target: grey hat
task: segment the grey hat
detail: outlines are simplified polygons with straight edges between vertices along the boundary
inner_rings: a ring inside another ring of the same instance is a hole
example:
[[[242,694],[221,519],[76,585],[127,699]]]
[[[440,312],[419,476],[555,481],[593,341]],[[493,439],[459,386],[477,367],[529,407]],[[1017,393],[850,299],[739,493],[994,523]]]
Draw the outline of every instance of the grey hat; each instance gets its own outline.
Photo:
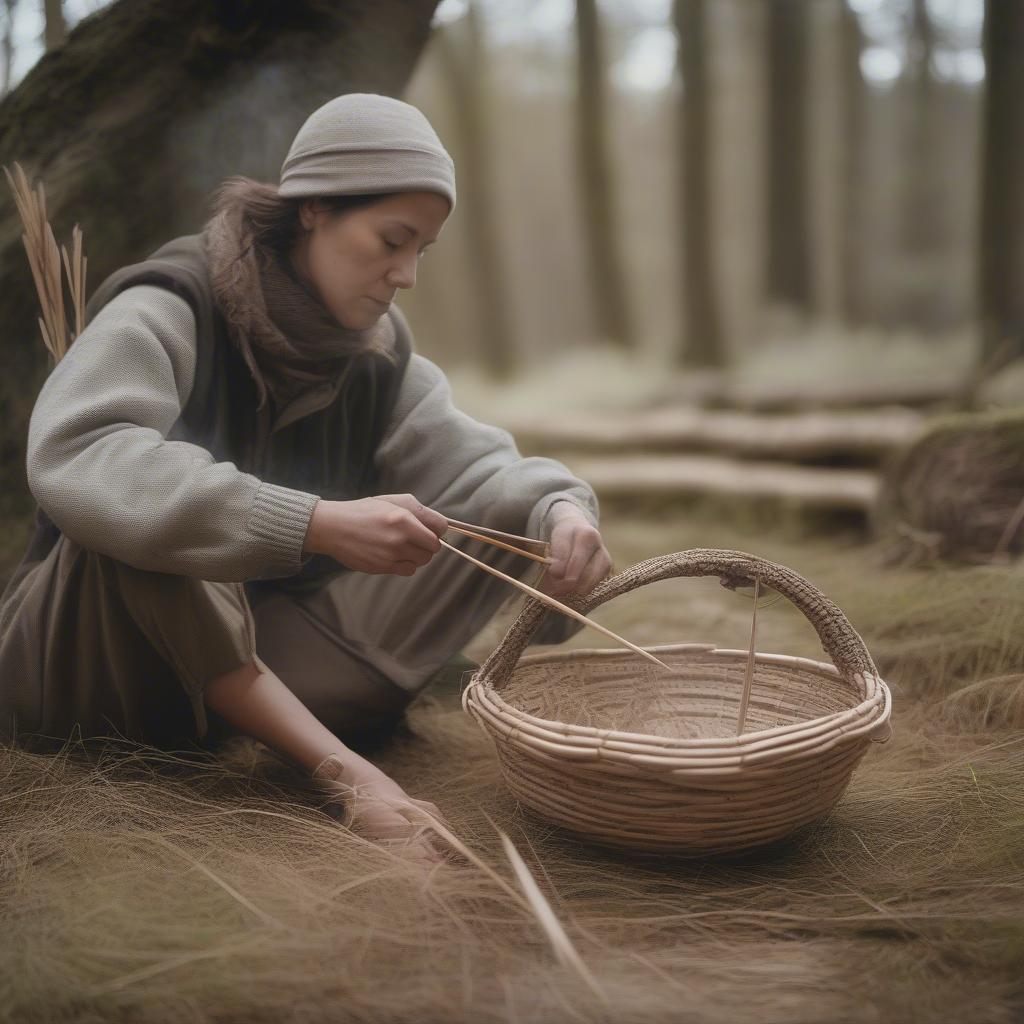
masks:
[[[454,164],[425,115],[409,103],[387,96],[369,93],[351,93],[334,98],[313,112],[299,129],[281,169],[279,195],[293,197],[422,190],[441,192],[455,208],[456,196]]]

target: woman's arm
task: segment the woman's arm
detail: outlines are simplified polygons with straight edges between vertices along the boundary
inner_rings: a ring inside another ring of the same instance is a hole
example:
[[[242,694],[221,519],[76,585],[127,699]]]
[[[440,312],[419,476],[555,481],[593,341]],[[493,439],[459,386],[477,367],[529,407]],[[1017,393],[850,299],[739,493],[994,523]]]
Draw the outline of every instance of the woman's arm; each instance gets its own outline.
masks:
[[[570,502],[596,528],[599,517],[598,499],[589,484],[572,474],[565,465],[549,457],[522,457],[511,434],[505,429],[478,421],[454,406],[450,385],[441,368],[425,357],[413,351],[388,427],[375,454],[379,492],[411,492],[425,505],[449,517],[529,537],[548,540],[553,526],[552,508],[561,501]]]
[[[330,805],[345,809],[344,818],[366,837],[378,841],[406,844],[418,827],[417,808],[445,822],[444,816],[434,803],[413,798],[380,769],[347,746],[320,722],[289,688],[259,657],[252,662],[206,682],[203,693],[204,703],[244,733],[269,746],[310,777],[329,757],[333,763],[326,774],[317,774],[318,788],[333,798]],[[429,864],[442,859],[441,848],[428,832],[406,848],[411,855]]]
[[[83,546],[143,569],[227,581],[290,576],[312,557],[301,550],[310,519],[319,496],[265,482],[227,462],[217,462],[209,451],[198,445],[166,438],[192,391],[196,353],[195,318],[189,303],[172,291],[153,285],[134,285],[101,308],[46,379],[30,416],[26,461],[29,488],[40,505],[62,532]]]

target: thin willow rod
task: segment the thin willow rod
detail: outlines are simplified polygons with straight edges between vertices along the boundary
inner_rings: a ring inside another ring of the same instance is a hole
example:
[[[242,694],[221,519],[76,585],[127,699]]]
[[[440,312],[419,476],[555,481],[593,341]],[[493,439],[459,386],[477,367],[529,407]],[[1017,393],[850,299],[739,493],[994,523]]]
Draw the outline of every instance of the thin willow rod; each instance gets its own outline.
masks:
[[[594,628],[668,671],[673,671],[669,666],[653,655],[579,612],[559,602],[555,599],[475,558],[467,553],[443,540],[439,540],[442,545],[490,573],[510,583],[549,606],[554,608]]]
[[[506,543],[460,527],[449,526],[450,530],[513,552],[543,564],[552,564],[554,559],[536,554]]]
[[[745,719],[751,691],[754,666],[758,600],[760,588],[760,577],[755,574],[754,581],[753,606],[750,639],[744,679],[744,684],[738,713],[736,734],[740,735],[744,732]]]
[[[494,536],[503,538],[510,541],[522,541],[531,544],[540,544],[547,547],[548,542],[533,538],[525,537],[470,523],[460,521],[447,517],[445,517],[449,525],[479,532],[485,534],[490,534]]]

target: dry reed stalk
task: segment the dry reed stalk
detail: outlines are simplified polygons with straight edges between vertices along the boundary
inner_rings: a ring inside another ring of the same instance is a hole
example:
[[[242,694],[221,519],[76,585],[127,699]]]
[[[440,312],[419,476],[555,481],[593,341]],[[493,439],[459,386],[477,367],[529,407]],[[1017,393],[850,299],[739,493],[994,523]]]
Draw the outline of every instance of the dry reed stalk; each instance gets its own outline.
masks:
[[[760,589],[760,579],[755,574],[754,581],[753,606],[749,648],[745,671],[744,684],[738,713],[736,735],[742,735],[745,723],[746,714],[751,690],[754,665],[758,600]]]
[[[546,565],[552,564],[554,560],[549,557],[541,556],[504,542],[487,537],[480,533],[450,525],[449,529],[457,533],[486,542],[521,555],[525,557]]]
[[[43,184],[38,182],[34,193],[23,169],[16,161],[13,175],[5,165],[4,172],[13,195],[24,230],[22,237],[42,313],[38,321],[43,340],[55,363],[59,363],[71,342],[80,334],[84,324],[86,261],[82,253],[82,233],[77,223],[73,229],[72,252],[70,257],[65,246],[59,249],[51,226],[47,219]],[[61,266],[62,251],[75,315],[75,330],[69,331],[64,306]]]
[[[74,310],[75,324],[71,339],[72,341],[80,335],[84,327],[86,269],[87,261],[82,252],[82,231],[76,222],[72,234],[72,254],[70,258],[66,246],[61,246],[62,253]]]
[[[668,666],[653,655],[579,612],[526,584],[490,566],[447,542],[440,540],[442,545],[475,564],[486,571],[512,584],[547,605],[560,611],[581,622],[594,628],[668,671],[672,671]]]
[[[480,869],[535,918],[548,939],[559,962],[575,971],[595,994],[607,1005],[607,998],[569,938],[550,905],[541,892],[528,867],[508,837],[481,808],[482,812],[498,834],[525,896],[518,893],[480,857],[469,848],[446,823],[415,802],[410,804],[385,801],[408,818],[423,818],[425,827],[431,828],[472,864]]]
[[[545,933],[560,963],[576,972],[605,1005],[609,1005],[608,997],[588,968],[566,933],[552,907],[541,891],[527,865],[507,834],[494,823],[490,816],[483,812],[497,833],[522,889],[535,916]]]
[[[498,537],[510,541],[519,541],[527,544],[540,545],[546,550],[549,546],[548,542],[536,539],[508,533],[494,529],[460,521],[446,517],[449,526],[475,531],[481,534],[488,534],[493,537]]]
[[[66,350],[66,324],[64,318],[60,257],[52,230],[46,219],[45,196],[42,185],[38,184],[34,194],[21,166],[15,162],[14,176],[5,166],[5,175],[14,197],[24,231],[22,237],[43,315],[39,322],[44,342],[57,363]]]

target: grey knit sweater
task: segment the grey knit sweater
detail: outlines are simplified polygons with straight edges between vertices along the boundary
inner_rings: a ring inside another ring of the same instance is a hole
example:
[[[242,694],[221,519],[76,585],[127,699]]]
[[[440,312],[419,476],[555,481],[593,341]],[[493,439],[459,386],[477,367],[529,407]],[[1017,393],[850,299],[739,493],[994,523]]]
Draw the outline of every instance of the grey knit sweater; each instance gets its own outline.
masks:
[[[238,581],[294,575],[312,556],[301,549],[318,496],[265,481],[215,458],[202,446],[168,438],[192,389],[196,355],[196,324],[190,304],[170,290],[144,283],[127,288],[99,311],[44,382],[30,418],[27,449],[28,485],[37,502],[63,533],[83,546],[144,569],[216,580]],[[376,453],[380,494],[408,492],[450,518],[481,523],[490,508],[501,508],[526,536],[548,539],[552,504],[570,500],[597,527],[598,501],[591,487],[555,459],[521,456],[509,431],[477,421],[455,407],[445,374],[434,362],[413,351],[389,424]]]

